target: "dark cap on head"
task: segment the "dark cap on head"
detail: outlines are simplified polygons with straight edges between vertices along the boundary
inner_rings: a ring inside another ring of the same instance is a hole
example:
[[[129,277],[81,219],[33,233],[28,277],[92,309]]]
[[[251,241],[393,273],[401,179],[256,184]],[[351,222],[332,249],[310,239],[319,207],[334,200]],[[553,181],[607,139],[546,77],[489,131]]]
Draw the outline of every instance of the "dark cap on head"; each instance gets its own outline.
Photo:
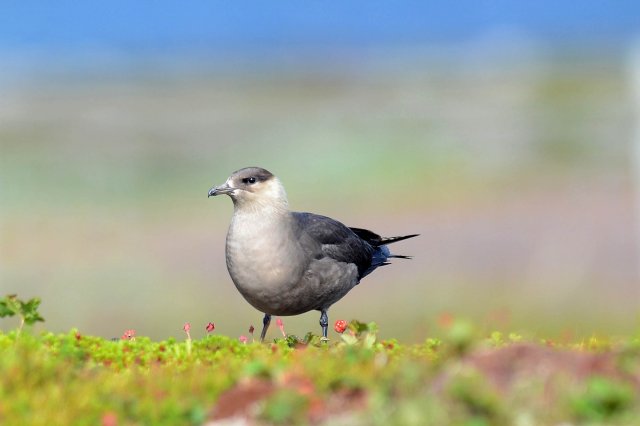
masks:
[[[245,167],[247,168],[240,169],[232,173],[232,178],[243,180],[241,179],[255,178],[255,180],[259,182],[263,182],[269,180],[275,176],[270,172],[265,169],[258,167]]]

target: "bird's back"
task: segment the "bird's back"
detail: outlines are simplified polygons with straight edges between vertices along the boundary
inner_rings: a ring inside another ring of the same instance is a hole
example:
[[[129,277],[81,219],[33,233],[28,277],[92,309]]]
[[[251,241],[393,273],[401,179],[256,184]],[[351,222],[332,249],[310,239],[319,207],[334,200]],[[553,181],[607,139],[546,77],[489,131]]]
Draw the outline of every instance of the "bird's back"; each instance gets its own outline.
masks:
[[[387,264],[390,257],[407,258],[404,256],[391,254],[387,246],[388,244],[417,236],[417,234],[395,237],[383,237],[371,231],[360,228],[350,228],[339,222],[328,217],[310,213],[293,212],[292,217],[297,229],[296,233],[308,246],[314,248],[317,259],[325,257],[337,262],[342,262],[355,265],[358,270],[358,281],[375,270],[376,268]]]
[[[325,258],[334,262],[355,265],[358,271],[358,280],[362,277],[365,271],[370,267],[375,250],[371,245],[361,238],[345,225],[335,220],[325,216],[310,213],[292,212],[292,218],[297,229],[296,233],[304,247],[312,252],[313,256],[316,260]]]

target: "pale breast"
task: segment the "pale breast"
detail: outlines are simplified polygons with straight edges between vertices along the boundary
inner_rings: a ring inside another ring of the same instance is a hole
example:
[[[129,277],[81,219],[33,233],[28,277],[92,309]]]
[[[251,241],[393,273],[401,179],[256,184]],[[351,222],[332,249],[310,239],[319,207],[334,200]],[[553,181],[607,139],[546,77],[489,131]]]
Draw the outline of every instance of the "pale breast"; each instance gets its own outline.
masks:
[[[255,307],[265,312],[281,303],[282,296],[299,283],[304,271],[302,267],[304,262],[299,262],[300,248],[295,246],[296,242],[283,220],[267,220],[263,217],[252,217],[246,214],[235,214],[227,234],[226,247],[226,257],[227,267],[234,283],[243,296]]]

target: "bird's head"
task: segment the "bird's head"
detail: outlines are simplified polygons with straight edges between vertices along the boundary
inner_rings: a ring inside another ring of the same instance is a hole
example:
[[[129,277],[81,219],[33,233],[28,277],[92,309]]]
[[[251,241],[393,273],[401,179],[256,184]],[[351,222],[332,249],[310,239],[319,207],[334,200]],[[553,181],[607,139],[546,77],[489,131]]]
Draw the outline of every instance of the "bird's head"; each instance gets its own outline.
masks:
[[[265,169],[257,167],[247,167],[234,172],[231,175],[222,185],[212,187],[208,193],[208,197],[224,194],[229,195],[232,199],[236,208],[243,208],[250,207],[254,208],[267,207],[288,208],[287,201],[287,197],[283,186],[277,177]]]

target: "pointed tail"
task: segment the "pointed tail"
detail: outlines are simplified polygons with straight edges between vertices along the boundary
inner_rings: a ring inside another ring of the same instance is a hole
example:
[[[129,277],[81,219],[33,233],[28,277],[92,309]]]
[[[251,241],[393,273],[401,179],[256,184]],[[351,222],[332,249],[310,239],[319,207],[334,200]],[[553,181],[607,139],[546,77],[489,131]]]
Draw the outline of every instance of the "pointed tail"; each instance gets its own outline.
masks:
[[[371,231],[365,229],[359,228],[350,228],[356,235],[374,247],[378,247],[418,236],[419,234],[414,234],[402,236],[390,237],[383,237]]]
[[[374,249],[371,265],[359,278],[362,278],[370,273],[378,267],[390,264],[387,259],[393,258],[412,259],[412,256],[400,255],[392,254],[386,244],[388,244],[418,236],[420,234],[415,234],[385,238],[365,229],[355,228],[350,228],[354,233],[371,245]]]
[[[418,236],[421,234],[412,234],[410,235],[391,237],[385,237],[381,238],[381,245],[386,245],[400,241]]]

